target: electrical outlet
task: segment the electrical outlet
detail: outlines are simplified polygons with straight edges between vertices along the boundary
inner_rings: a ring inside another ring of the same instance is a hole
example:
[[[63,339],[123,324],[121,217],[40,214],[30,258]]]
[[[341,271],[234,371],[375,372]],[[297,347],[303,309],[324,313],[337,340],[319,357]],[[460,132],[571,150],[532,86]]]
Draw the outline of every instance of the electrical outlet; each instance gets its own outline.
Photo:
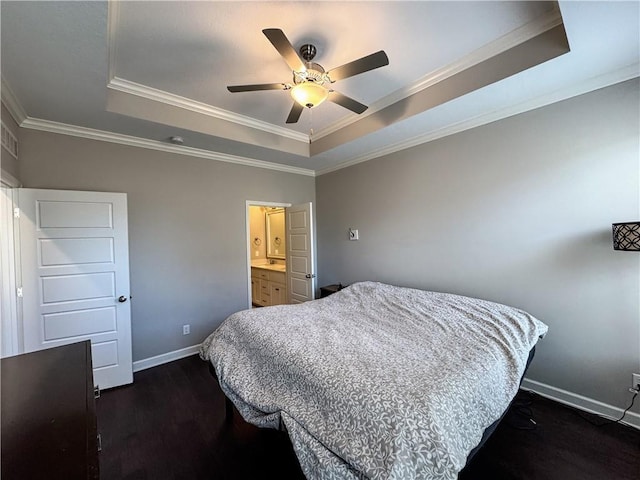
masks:
[[[632,384],[632,388],[637,389],[639,389],[640,387],[640,374],[639,374],[633,373],[635,374],[632,374],[633,381]]]
[[[190,325],[188,324],[184,325],[183,326],[183,335],[187,335],[190,334]]]

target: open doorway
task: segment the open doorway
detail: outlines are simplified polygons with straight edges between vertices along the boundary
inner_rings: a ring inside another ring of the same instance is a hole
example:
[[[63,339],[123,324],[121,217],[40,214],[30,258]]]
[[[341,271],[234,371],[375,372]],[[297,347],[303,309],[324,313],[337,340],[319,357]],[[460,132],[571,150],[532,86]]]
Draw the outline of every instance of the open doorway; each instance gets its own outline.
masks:
[[[267,202],[247,202],[247,244],[249,275],[249,308],[255,308],[288,303],[287,282],[287,274],[286,270],[287,260],[286,253],[285,210],[290,204]]]
[[[315,228],[312,203],[308,202],[296,205],[257,201],[246,201],[246,235],[248,290],[248,308],[254,308],[285,304],[301,303],[314,299],[316,290]]]

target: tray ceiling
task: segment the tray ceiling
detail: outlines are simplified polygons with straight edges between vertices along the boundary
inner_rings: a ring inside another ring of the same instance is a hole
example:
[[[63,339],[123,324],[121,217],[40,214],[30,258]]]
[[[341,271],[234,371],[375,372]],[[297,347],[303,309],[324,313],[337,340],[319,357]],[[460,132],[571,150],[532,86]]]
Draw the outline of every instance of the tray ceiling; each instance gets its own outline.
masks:
[[[308,173],[325,172],[577,94],[638,75],[638,3],[630,2],[475,2],[1,2],[3,99],[25,127],[67,131],[84,136],[100,136],[159,149],[163,146],[190,154]],[[298,124],[284,124],[293,101],[287,91],[228,93],[226,85],[291,82],[291,71],[261,31],[266,28],[281,28],[295,47],[312,42],[319,50],[314,61],[329,69],[382,49],[388,54],[390,65],[336,82],[333,88],[370,107],[359,116],[329,101],[303,113]],[[167,143],[174,134],[185,138],[183,148]]]

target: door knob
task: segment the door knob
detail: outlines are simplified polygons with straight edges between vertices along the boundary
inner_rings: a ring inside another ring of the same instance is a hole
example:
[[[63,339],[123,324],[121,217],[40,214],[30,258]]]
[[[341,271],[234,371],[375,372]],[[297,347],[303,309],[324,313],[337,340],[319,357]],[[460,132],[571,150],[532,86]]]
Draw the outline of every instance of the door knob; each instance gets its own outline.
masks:
[[[118,299],[119,302],[122,303],[126,302],[127,301],[127,297],[125,296],[120,296]]]
[[[305,278],[314,278],[317,276],[314,274],[307,274],[306,273]]]

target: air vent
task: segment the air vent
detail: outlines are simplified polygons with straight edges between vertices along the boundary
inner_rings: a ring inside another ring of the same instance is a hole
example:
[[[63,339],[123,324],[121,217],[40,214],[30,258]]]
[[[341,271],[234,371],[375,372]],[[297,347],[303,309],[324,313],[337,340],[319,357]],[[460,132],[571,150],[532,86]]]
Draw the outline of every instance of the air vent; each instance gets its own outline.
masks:
[[[2,147],[6,149],[14,158],[18,159],[18,143],[17,139],[10,130],[9,130],[2,121],[1,126],[1,141]]]

